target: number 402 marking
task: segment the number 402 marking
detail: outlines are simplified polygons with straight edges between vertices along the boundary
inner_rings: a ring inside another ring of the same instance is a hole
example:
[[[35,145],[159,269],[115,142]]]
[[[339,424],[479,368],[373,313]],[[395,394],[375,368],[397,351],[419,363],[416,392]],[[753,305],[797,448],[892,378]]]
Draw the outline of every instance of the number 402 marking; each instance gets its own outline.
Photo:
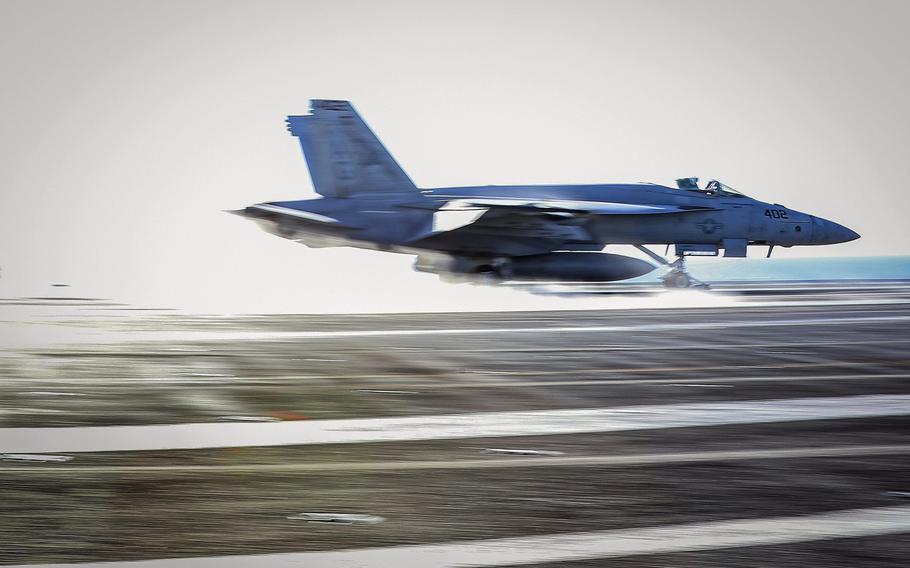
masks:
[[[779,219],[788,219],[787,211],[780,209],[765,209],[764,215],[770,218]]]

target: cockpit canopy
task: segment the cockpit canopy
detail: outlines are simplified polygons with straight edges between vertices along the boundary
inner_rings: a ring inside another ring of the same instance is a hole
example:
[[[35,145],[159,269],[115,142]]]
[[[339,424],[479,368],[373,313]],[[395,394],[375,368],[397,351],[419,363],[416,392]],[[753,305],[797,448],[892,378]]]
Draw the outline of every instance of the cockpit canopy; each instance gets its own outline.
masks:
[[[704,194],[713,196],[736,197],[746,197],[745,195],[729,186],[717,180],[709,180],[705,185],[699,185],[699,177],[690,177],[688,178],[681,178],[676,180],[678,188],[682,190],[698,192]]]

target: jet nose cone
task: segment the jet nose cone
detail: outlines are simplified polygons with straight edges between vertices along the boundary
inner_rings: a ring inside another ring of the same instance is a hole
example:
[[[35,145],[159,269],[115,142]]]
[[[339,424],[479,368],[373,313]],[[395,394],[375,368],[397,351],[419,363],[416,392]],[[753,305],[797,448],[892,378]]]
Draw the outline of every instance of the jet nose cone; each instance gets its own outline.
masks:
[[[816,227],[814,235],[817,240],[817,244],[835,244],[849,242],[861,238],[858,233],[838,223],[824,219],[815,217],[815,223]]]
[[[861,236],[856,232],[842,225],[838,225],[839,237],[839,242],[847,242],[855,240]]]
[[[831,221],[827,221],[828,225],[827,230],[829,242],[833,244],[844,243],[858,239],[860,235],[854,231],[842,225]]]

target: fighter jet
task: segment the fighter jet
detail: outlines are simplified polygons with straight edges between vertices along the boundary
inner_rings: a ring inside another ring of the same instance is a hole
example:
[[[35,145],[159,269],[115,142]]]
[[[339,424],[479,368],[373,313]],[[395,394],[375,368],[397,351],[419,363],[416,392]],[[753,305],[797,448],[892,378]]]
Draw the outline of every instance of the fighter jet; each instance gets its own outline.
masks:
[[[455,280],[476,278],[489,282],[520,280],[607,282],[634,278],[655,270],[656,265],[637,258],[602,252],[607,245],[633,245],[658,264],[669,268],[661,278],[667,287],[680,288],[703,285],[686,272],[685,257],[695,255],[746,257],[749,245],[767,246],[768,257],[775,246],[826,245],[856,240],[860,235],[840,224],[777,204],[755,200],[714,179],[700,185],[698,177],[680,178],[675,188],[651,183],[587,185],[539,185],[418,188],[386,149],[348,101],[311,100],[311,114],[287,117],[288,131],[300,141],[315,191],[323,198],[259,203],[233,212],[253,220],[269,232],[311,247],[346,246],[416,255],[415,269]],[[677,259],[671,262],[647,246],[652,245],[674,246]]]

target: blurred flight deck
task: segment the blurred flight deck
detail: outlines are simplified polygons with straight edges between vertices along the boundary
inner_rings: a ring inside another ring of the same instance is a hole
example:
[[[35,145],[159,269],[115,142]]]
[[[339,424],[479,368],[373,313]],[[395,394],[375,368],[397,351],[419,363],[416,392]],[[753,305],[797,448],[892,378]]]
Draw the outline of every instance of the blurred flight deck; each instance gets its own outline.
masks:
[[[613,309],[450,313],[221,316],[137,309],[116,302],[76,297],[67,290],[0,300],[0,565],[33,565],[157,560],[140,566],[523,566],[545,567],[905,566],[910,550],[910,281],[898,275],[844,279],[814,271],[815,277],[715,281],[712,291],[665,291],[648,282],[587,288],[537,286],[535,293],[605,295],[617,300]]]

